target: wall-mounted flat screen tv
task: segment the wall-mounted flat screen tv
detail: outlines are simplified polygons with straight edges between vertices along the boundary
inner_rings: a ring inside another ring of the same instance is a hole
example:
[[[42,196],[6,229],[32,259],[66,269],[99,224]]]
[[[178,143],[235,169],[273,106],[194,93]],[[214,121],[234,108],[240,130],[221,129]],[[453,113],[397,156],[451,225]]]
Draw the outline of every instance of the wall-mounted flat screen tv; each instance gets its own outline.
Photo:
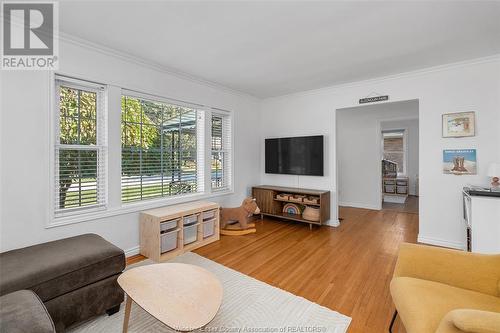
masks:
[[[284,138],[274,138],[265,140],[265,172],[273,174],[287,174],[300,175],[323,176],[323,165],[324,161],[323,146],[324,137],[321,135],[317,136],[292,137]]]

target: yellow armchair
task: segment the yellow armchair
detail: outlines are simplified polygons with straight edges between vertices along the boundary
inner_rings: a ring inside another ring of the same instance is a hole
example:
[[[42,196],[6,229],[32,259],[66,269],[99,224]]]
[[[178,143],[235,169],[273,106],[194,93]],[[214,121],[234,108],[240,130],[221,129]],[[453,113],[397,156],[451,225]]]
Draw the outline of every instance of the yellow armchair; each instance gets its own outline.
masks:
[[[402,243],[390,288],[391,294],[398,313],[408,333],[500,333],[500,255],[486,255],[406,243]],[[390,330],[392,332],[393,319]]]

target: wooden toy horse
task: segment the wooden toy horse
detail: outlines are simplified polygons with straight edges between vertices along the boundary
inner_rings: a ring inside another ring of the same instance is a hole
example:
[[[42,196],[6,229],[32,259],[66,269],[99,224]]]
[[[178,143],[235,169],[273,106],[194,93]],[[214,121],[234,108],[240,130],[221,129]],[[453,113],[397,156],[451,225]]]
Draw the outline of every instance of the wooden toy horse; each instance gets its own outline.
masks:
[[[259,214],[260,210],[256,203],[256,200],[251,198],[245,198],[242,203],[241,207],[231,208],[221,208],[220,212],[220,226],[221,228],[220,233],[223,235],[245,235],[251,233],[255,233],[256,231],[254,223],[249,223],[249,218],[254,214]]]

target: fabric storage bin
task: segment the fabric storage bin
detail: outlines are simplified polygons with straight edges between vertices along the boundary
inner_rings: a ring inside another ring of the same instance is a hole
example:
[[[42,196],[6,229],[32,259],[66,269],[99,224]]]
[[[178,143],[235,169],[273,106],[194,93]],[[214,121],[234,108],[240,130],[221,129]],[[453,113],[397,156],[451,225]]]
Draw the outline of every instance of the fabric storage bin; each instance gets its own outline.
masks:
[[[176,228],[176,230],[171,231],[161,234],[161,253],[165,253],[166,252],[171,251],[177,248],[177,244],[178,234],[180,230]]]
[[[165,221],[160,223],[160,231],[161,233],[173,230],[177,228],[179,219],[174,219],[176,220],[171,220]]]
[[[199,223],[195,223],[195,224],[188,225],[184,225],[183,230],[183,244],[186,245],[195,242],[197,239],[197,234]]]
[[[202,218],[203,220],[207,220],[215,218],[216,210],[212,210],[208,211],[204,211],[202,214]]]
[[[393,185],[385,185],[385,192],[388,193],[395,193],[395,186]]]
[[[198,214],[192,214],[194,215],[185,216],[183,222],[184,225],[192,224],[197,222],[198,220]]]
[[[214,235],[215,231],[215,219],[211,219],[203,222],[203,238],[206,238],[211,236]]]
[[[407,192],[407,187],[405,186],[397,186],[397,193],[400,194],[406,194]]]
[[[407,185],[407,181],[405,180],[399,180],[395,183],[398,185],[405,186]]]

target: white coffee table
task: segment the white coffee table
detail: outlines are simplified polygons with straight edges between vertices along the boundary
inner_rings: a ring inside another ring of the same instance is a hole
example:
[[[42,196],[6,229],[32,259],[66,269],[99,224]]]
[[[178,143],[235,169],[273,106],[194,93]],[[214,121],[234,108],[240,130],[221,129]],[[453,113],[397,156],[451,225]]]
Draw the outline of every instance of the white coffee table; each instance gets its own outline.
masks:
[[[191,331],[202,327],[209,323],[216,315],[221,304],[223,291],[221,284],[214,274],[198,266],[176,263],[162,263],[142,266],[125,271],[118,279],[119,284],[127,295],[123,328],[123,332],[127,333],[132,301],[164,324],[177,331]]]

